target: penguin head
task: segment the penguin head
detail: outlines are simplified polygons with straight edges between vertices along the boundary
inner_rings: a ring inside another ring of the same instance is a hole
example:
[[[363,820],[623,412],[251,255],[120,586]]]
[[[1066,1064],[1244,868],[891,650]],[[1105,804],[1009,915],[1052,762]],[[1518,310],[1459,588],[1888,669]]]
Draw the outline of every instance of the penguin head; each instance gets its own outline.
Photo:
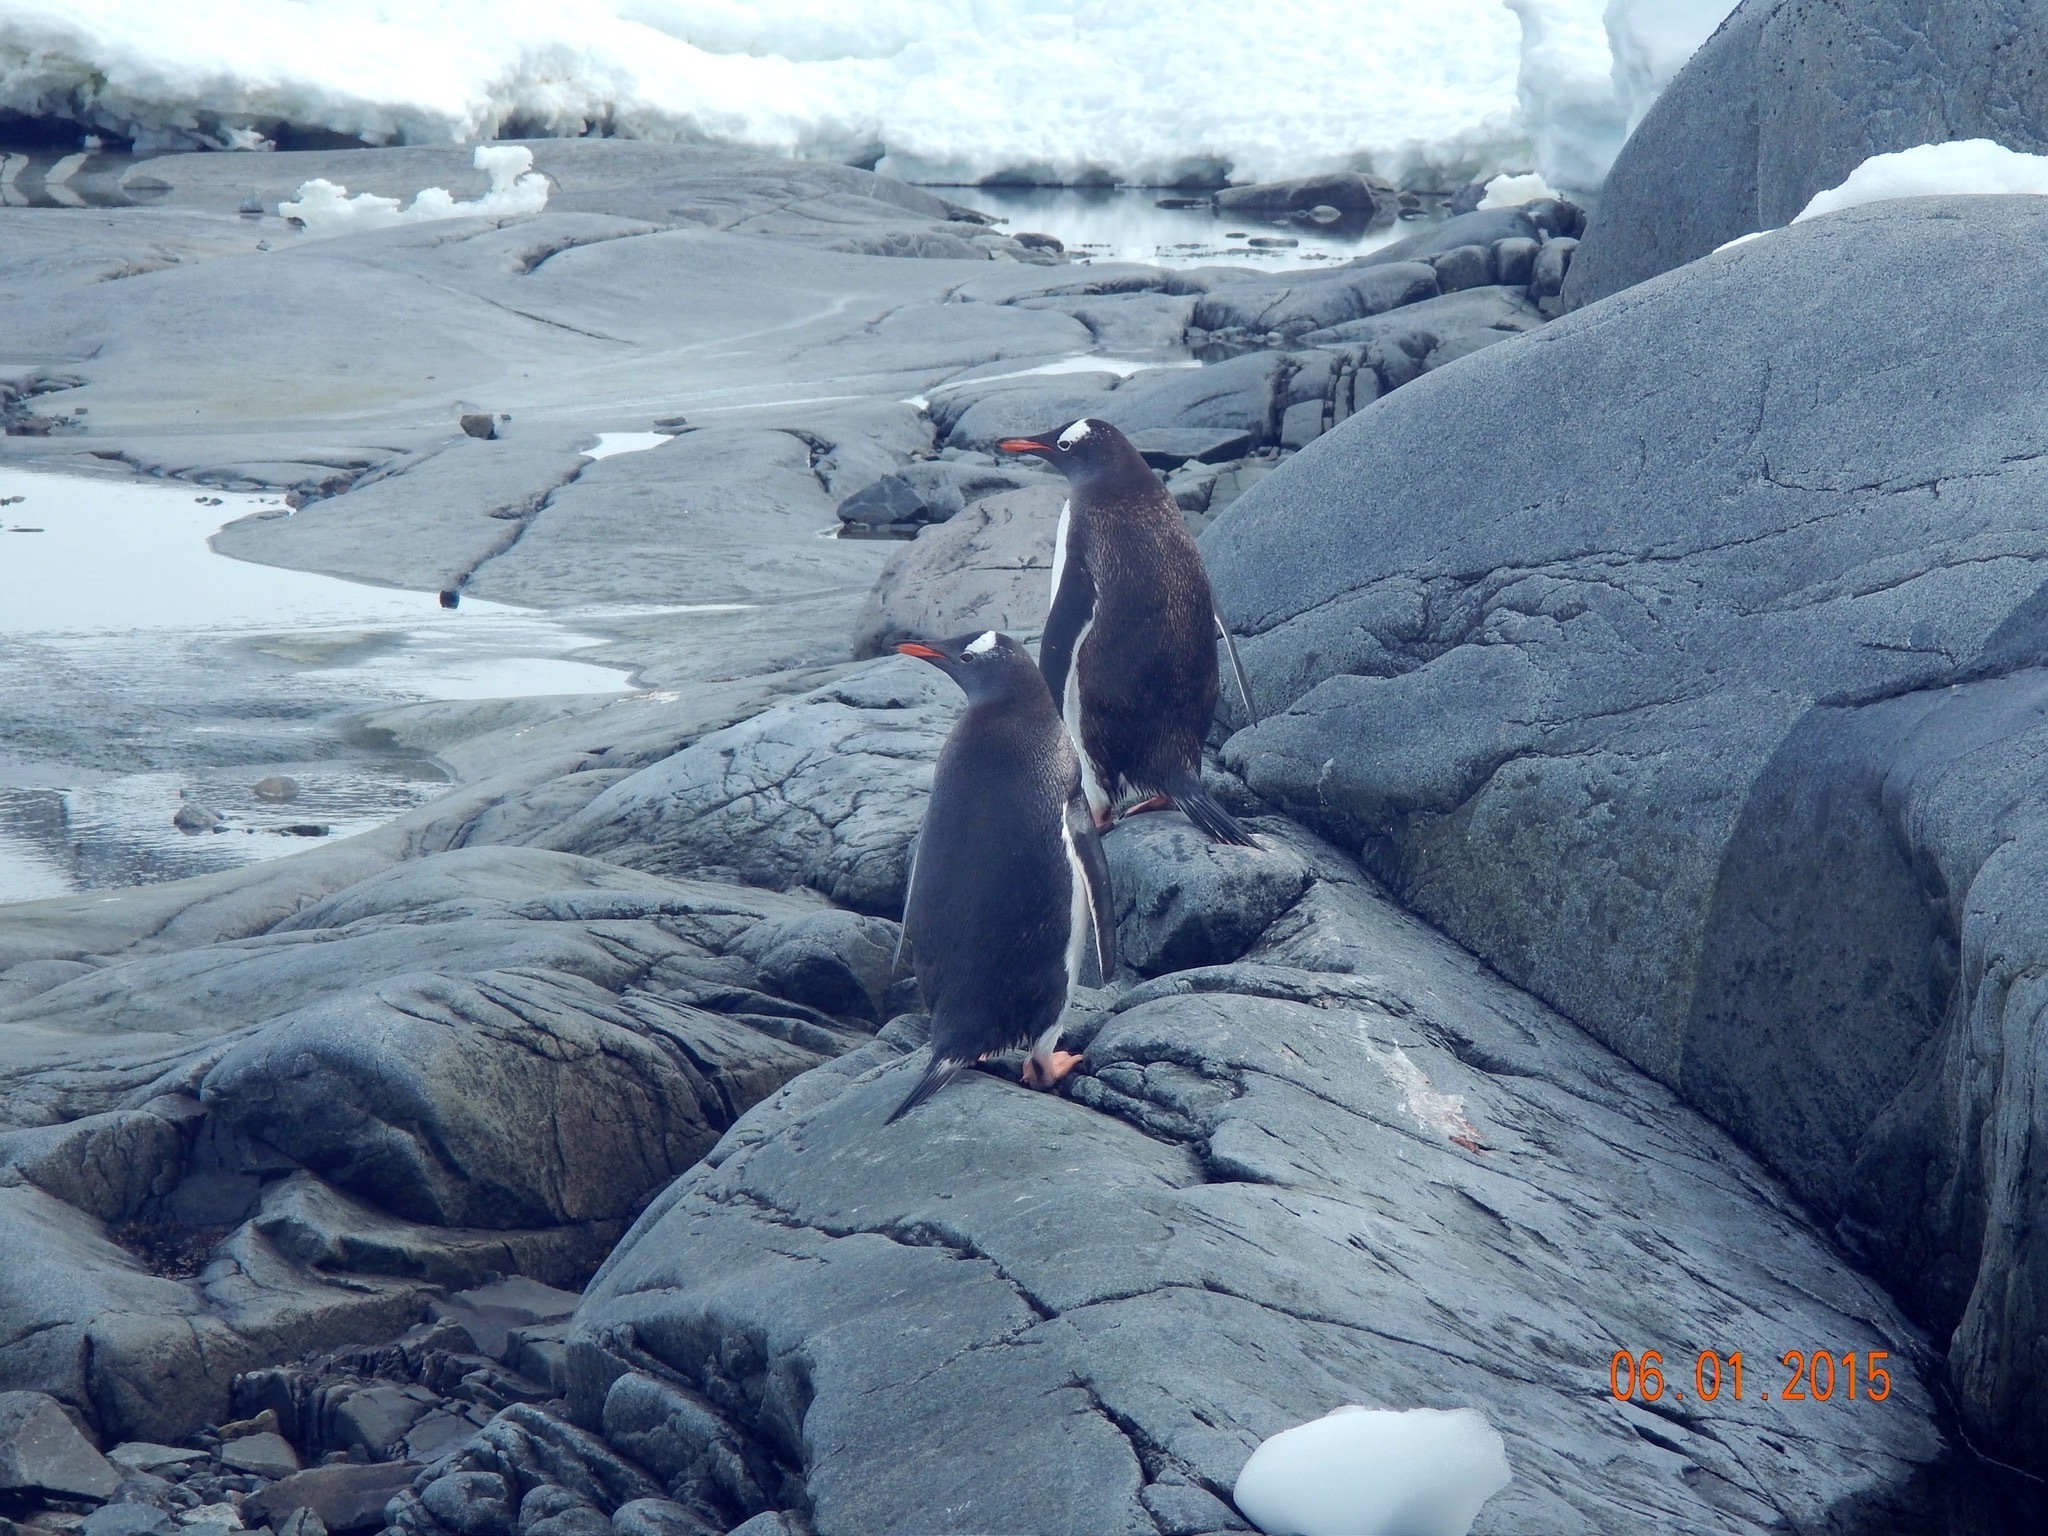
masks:
[[[1044,685],[1036,662],[1014,638],[994,631],[981,631],[933,642],[905,642],[894,647],[899,653],[930,662],[956,681],[970,701],[1000,697],[1016,686],[1034,686],[1042,690]]]
[[[1009,453],[1037,455],[1062,472],[1070,482],[1080,483],[1104,474],[1128,470],[1133,465],[1149,475],[1142,458],[1120,430],[1104,420],[1089,418],[1072,422],[1060,430],[1031,437],[1000,440],[998,447]]]

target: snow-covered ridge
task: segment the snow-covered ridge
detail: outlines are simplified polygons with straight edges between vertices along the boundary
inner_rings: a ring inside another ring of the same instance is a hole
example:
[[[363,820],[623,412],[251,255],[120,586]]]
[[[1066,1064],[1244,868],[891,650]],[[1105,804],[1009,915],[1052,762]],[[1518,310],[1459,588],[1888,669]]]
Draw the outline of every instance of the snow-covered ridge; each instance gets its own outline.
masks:
[[[134,142],[139,150],[257,147],[281,126],[391,142],[437,143],[590,132],[750,146],[782,154],[868,164],[914,181],[970,182],[1001,173],[1054,182],[1099,178],[1158,183],[1207,172],[1249,181],[1361,165],[1396,175],[1423,165],[1462,175],[1534,167],[1571,186],[1598,179],[1642,90],[1653,90],[1731,4],[1720,0],[1264,0],[1252,27],[1239,0],[457,0],[0,0],[0,110],[69,120]],[[1662,52],[1606,42],[1617,23],[1619,39],[1657,38]]]

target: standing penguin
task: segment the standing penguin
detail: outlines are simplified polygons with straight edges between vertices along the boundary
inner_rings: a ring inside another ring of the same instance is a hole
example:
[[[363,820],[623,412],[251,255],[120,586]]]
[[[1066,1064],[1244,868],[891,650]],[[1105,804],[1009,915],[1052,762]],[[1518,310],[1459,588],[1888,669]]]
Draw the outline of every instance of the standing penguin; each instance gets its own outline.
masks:
[[[1107,422],[1085,418],[1054,434],[1001,441],[1004,451],[1042,456],[1065,475],[1071,488],[1060,518],[1053,560],[1052,598],[1040,650],[1043,675],[1081,752],[1085,790],[1097,828],[1106,829],[1120,800],[1143,796],[1133,812],[1174,805],[1218,843],[1258,846],[1201,784],[1201,752],[1219,697],[1215,639],[1225,640],[1248,715],[1248,690],[1227,631],[1218,618],[1201,557],[1172,498],[1122,432]]]
[[[897,651],[932,663],[958,682],[969,702],[941,752],[910,875],[903,930],[931,1021],[930,1059],[919,1082],[888,1119],[892,1123],[928,1098],[967,1065],[995,1053],[1030,1044],[1022,1079],[1032,1087],[1050,1088],[1082,1059],[1056,1049],[1061,1014],[1074,984],[1105,979],[1114,969],[1114,915],[1106,863],[1082,789],[1080,763],[1034,661],[1012,638],[991,631],[930,644],[902,643]]]

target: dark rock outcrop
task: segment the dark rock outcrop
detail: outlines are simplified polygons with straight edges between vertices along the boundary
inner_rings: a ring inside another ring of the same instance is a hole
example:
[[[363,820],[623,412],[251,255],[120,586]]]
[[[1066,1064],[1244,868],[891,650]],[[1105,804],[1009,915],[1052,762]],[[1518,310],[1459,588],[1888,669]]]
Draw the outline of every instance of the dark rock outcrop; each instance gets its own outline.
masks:
[[[2048,11],[2028,0],[1826,0],[1746,0],[1666,88],[1617,157],[1585,236],[1587,249],[1564,290],[1567,304],[1581,306],[1702,256],[1741,234],[1786,225],[1819,192],[1839,184],[1863,159],[1925,143],[1984,137],[2025,153],[2048,152]]]
[[[2032,1074],[2033,974],[2047,956],[2036,778],[2048,571],[2048,389],[2025,313],[2048,249],[2048,202],[1964,197],[1851,210],[1706,259],[1394,394],[1266,479],[1208,532],[1204,550],[1269,719],[1230,740],[1224,756],[1262,797],[1359,849],[1403,900],[1719,1119],[1781,1172],[1948,1345],[1948,1371],[1973,1434],[2037,1465],[2048,1461],[2048,1374],[2027,1342],[2048,1325],[2048,1187],[2027,1147],[2043,1104]]]

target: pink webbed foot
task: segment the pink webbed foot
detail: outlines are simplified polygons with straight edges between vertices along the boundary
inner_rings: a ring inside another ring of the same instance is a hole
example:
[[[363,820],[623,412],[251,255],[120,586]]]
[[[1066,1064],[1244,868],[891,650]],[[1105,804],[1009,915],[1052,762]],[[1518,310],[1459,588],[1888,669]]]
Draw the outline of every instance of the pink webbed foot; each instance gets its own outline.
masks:
[[[1175,809],[1177,803],[1167,795],[1159,794],[1147,798],[1135,804],[1121,814],[1126,817],[1157,811]]]
[[[1050,1090],[1085,1061],[1085,1053],[1071,1053],[1055,1050],[1043,1059],[1035,1055],[1026,1058],[1021,1075],[1025,1085],[1039,1090]]]

